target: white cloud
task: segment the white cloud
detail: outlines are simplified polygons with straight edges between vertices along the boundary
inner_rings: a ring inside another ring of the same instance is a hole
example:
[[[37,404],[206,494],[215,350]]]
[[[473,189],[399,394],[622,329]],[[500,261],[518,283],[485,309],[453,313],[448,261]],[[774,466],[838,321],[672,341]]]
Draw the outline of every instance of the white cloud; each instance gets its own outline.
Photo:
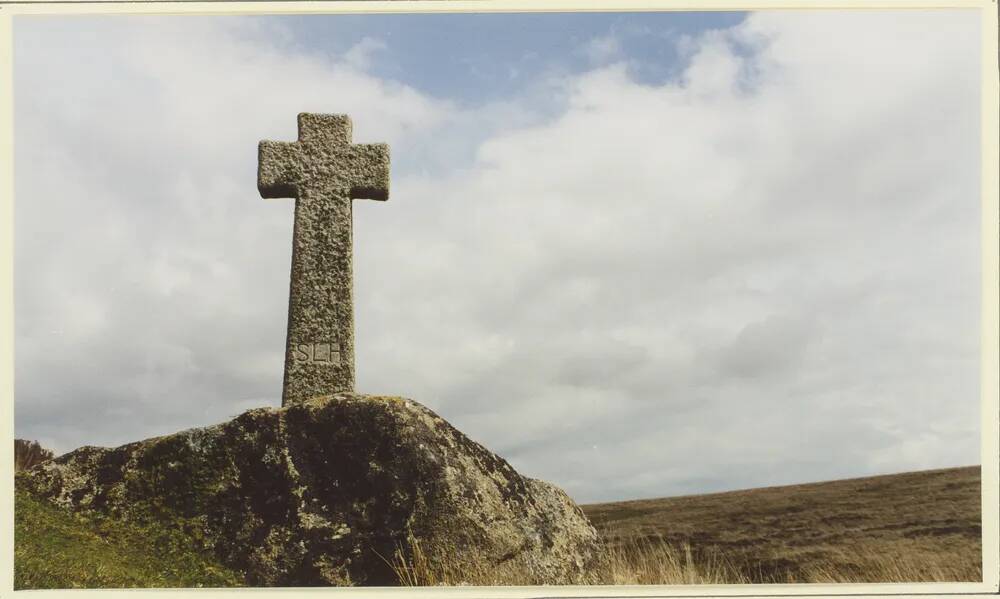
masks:
[[[404,394],[427,404],[526,473],[555,481],[580,500],[660,495],[977,462],[978,456],[978,26],[972,13],[759,12],[737,27],[688,40],[690,63],[678,83],[638,85],[620,63],[559,80],[567,107],[553,118],[541,118],[530,97],[470,110],[364,73],[372,43],[340,62],[308,53],[264,20],[152,19],[89,23],[87,29],[38,22],[17,25],[17,435],[50,440],[62,451],[84,443],[118,443],[224,419],[251,405],[279,403],[292,202],[260,200],[254,186],[258,139],[293,139],[297,111],[349,112],[359,140],[393,144],[393,189],[389,203],[355,202],[358,375],[360,391]]]
[[[613,34],[609,34],[592,38],[583,46],[582,51],[591,63],[598,65],[620,58],[622,54],[622,49],[619,39]]]
[[[387,46],[382,40],[366,37],[349,49],[344,56],[344,62],[356,70],[361,71],[365,71],[369,69],[376,53],[386,50]]]

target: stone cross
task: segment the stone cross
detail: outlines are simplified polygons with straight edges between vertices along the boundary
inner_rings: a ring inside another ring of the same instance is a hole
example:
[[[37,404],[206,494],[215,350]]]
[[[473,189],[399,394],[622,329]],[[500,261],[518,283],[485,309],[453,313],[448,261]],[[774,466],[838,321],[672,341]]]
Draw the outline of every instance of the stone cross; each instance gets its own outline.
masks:
[[[388,199],[389,177],[389,147],[385,144],[352,144],[352,125],[349,116],[301,113],[298,117],[298,142],[261,141],[259,145],[258,189],[263,198],[296,198],[287,334],[282,401],[283,406],[301,402],[317,395],[354,390],[355,375],[352,254],[352,199],[361,198],[384,201]]]

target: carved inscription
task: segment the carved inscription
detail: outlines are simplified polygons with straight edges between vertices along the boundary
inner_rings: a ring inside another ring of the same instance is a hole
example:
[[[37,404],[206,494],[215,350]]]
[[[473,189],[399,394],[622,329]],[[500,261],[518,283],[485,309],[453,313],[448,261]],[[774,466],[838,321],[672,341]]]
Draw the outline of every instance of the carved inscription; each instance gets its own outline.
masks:
[[[325,365],[339,366],[341,363],[340,351],[335,344],[327,343],[293,343],[291,346],[292,359],[297,362],[304,362]]]

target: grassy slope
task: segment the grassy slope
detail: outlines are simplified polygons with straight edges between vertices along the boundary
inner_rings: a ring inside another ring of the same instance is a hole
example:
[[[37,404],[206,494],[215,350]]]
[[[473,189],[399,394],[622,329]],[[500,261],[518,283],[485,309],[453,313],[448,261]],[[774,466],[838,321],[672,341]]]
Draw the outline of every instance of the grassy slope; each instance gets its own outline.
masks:
[[[242,577],[192,549],[192,543],[181,533],[161,528],[132,526],[125,522],[83,518],[18,490],[15,499],[15,589],[40,588],[199,587],[242,586]]]
[[[611,548],[634,546],[637,542],[669,545],[682,551],[684,546],[691,546],[696,564],[723,560],[741,577],[756,582],[875,582],[886,581],[981,580],[980,467],[967,467],[704,495],[598,504],[581,506]]]

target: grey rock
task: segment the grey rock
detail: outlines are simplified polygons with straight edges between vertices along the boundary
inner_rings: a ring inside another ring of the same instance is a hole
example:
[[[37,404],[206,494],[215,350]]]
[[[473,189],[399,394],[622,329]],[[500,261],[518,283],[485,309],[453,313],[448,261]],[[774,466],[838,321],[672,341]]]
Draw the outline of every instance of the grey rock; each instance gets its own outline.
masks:
[[[384,144],[352,144],[352,125],[349,116],[301,113],[298,117],[298,142],[261,141],[259,145],[258,188],[263,198],[296,197],[287,335],[282,405],[306,400],[318,395],[354,390],[355,374],[352,237],[352,199],[363,198],[383,201],[388,199],[389,181],[389,147]]]
[[[153,518],[182,527],[221,562],[246,574],[248,584],[267,586],[354,585],[394,585],[399,581],[389,563],[397,553],[409,562],[418,546],[433,568],[460,572],[506,571],[508,579],[527,584],[579,584],[595,582],[599,551],[597,532],[567,494],[550,484],[521,476],[508,463],[465,436],[426,407],[405,398],[344,394],[316,398],[286,407],[253,409],[221,425],[189,430],[113,448],[84,447],[17,474],[17,486],[67,508],[129,519]]]

